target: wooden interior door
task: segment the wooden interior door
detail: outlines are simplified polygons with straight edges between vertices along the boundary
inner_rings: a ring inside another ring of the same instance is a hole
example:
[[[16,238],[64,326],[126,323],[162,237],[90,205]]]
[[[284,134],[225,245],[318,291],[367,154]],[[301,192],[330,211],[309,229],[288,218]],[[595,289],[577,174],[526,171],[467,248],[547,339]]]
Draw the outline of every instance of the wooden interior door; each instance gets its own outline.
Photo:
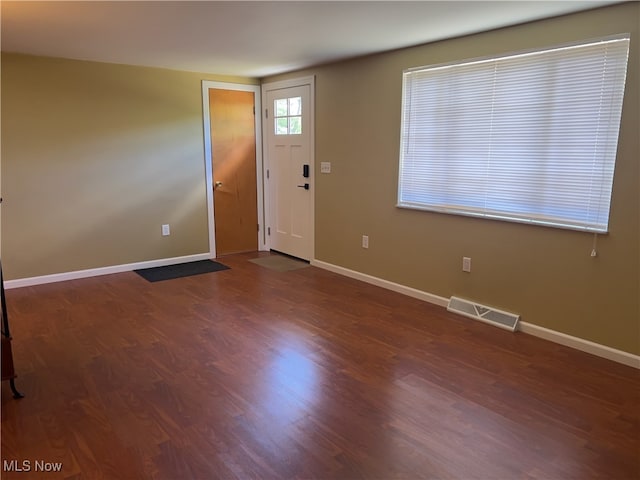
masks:
[[[215,236],[216,256],[249,251],[256,251],[258,246],[257,184],[256,165],[255,112],[254,92],[211,88],[209,92],[212,164],[213,179]]]

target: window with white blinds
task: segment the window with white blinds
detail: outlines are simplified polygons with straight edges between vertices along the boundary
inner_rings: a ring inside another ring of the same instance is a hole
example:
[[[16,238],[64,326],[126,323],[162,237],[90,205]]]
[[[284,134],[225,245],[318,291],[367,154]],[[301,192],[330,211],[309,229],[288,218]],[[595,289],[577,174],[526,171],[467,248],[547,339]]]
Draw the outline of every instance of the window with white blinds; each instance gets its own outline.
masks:
[[[403,72],[403,87],[398,206],[598,232],[608,232],[608,220],[627,65],[629,39],[628,35],[597,40],[588,43],[442,65],[409,69]]]

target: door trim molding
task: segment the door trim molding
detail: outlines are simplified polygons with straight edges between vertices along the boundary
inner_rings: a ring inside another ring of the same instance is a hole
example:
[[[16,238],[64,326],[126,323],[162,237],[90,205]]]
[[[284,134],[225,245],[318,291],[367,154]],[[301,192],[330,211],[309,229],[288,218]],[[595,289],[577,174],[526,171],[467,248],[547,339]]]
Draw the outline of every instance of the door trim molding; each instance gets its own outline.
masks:
[[[315,178],[316,174],[315,169],[315,75],[302,77],[267,83],[262,83],[262,98],[267,99],[267,92],[288,88],[308,85],[310,94],[309,103],[309,117],[311,124],[309,140],[311,171],[311,176],[309,179],[313,195],[311,195],[311,207],[310,230],[311,248],[310,259],[315,258],[315,186],[316,188]],[[269,197],[269,192],[266,191],[266,184],[263,176],[264,198],[265,225],[271,225],[271,220],[269,214],[270,210]],[[263,141],[263,155],[265,172],[269,165],[268,148],[267,142]],[[262,138],[266,140],[268,134],[269,122],[263,122],[263,134]],[[265,228],[265,245],[267,250],[271,248],[271,243]],[[264,110],[260,109],[261,114],[260,117],[263,118]]]
[[[261,95],[261,89],[259,85],[252,85],[202,80],[203,124],[205,159],[205,169],[208,229],[209,253],[212,258],[216,258],[215,233],[215,219],[213,203],[214,199],[213,190],[212,157],[211,159],[212,147],[209,102],[209,88],[240,91],[249,91],[254,93],[255,113],[256,168],[257,208],[259,229],[258,234],[258,250],[267,250],[266,239],[264,197],[262,131],[262,118],[260,114],[262,110]]]

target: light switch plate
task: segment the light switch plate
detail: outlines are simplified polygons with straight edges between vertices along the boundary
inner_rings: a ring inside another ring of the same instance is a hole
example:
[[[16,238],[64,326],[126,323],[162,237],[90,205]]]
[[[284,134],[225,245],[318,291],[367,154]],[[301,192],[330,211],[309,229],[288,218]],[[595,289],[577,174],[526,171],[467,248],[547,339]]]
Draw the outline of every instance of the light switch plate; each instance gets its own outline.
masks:
[[[329,162],[321,162],[320,169],[321,173],[327,173],[325,174],[331,173],[331,163]]]

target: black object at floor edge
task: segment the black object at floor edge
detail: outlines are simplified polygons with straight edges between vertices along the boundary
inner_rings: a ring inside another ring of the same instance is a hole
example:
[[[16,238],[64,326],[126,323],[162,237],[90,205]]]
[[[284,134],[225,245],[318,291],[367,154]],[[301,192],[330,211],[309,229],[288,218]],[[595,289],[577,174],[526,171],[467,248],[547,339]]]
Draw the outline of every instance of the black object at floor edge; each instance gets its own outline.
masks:
[[[150,282],[154,282],[168,280],[207,273],[215,272],[229,269],[229,267],[220,263],[210,260],[203,260],[199,261],[150,268],[134,270],[133,271]]]

